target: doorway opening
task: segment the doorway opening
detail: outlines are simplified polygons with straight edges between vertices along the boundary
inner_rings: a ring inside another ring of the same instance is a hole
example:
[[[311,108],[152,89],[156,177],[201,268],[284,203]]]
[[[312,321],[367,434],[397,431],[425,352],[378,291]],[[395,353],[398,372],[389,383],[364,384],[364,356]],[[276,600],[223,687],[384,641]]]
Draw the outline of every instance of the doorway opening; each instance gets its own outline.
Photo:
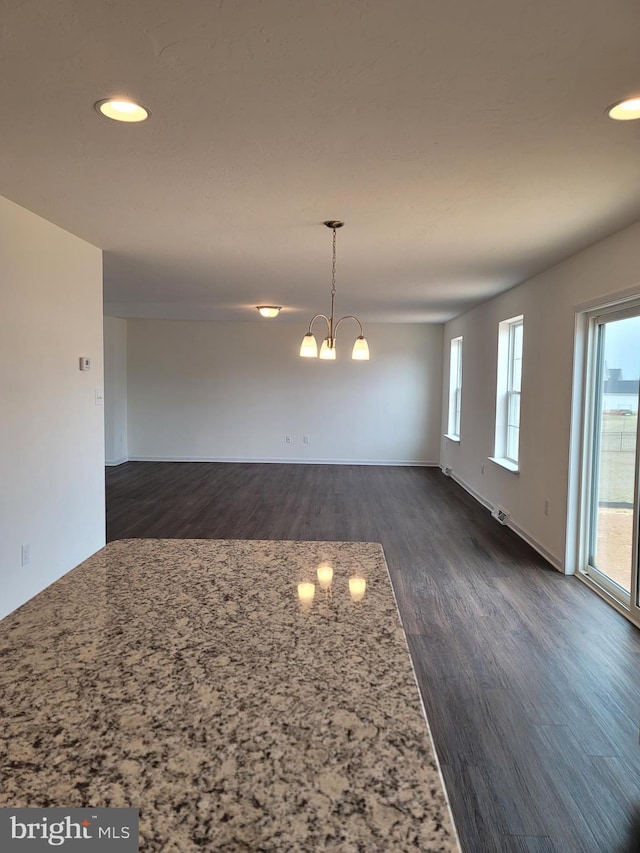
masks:
[[[583,494],[580,527],[581,543],[578,572],[635,616],[634,621],[640,616],[638,597],[638,491],[639,463],[638,418],[640,395],[640,305],[623,308],[618,306],[592,312],[588,316],[587,364],[585,372],[582,471]]]

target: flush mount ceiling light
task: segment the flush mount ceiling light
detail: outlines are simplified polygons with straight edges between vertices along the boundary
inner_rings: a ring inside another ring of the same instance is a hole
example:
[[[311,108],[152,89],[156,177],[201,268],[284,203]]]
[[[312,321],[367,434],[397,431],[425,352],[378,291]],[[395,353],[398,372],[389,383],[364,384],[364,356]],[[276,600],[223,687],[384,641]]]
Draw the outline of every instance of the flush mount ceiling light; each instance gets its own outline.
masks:
[[[99,101],[94,104],[95,109],[101,114],[110,119],[122,122],[135,123],[145,121],[150,115],[150,111],[144,107],[130,100],[114,98],[116,99],[104,99]]]
[[[281,309],[281,306],[262,305],[260,306],[256,306],[261,316],[267,318],[272,318],[277,317]]]
[[[328,335],[324,338],[319,355],[320,359],[329,360],[336,360],[336,339],[338,327],[344,320],[353,319],[358,325],[360,333],[354,344],[352,352],[352,360],[369,360],[369,350],[367,342],[363,335],[362,325],[356,316],[350,315],[342,316],[334,325],[334,303],[336,291],[335,283],[336,263],[336,230],[344,225],[342,221],[332,220],[324,221],[325,226],[333,230],[333,252],[332,275],[331,304],[331,313],[329,317],[323,314],[316,314],[310,322],[308,330],[303,339],[300,349],[300,356],[308,358],[318,357],[317,341],[312,333],[312,326],[316,319],[322,318],[326,321]]]
[[[640,97],[635,97],[620,101],[607,108],[607,114],[611,119],[624,121],[640,119]]]

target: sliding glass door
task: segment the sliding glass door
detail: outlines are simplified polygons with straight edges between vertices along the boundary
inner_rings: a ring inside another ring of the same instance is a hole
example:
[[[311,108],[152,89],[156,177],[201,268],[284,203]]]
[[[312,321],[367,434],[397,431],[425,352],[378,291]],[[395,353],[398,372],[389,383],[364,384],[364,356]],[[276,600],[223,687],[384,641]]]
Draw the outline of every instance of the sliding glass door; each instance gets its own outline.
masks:
[[[624,310],[614,310],[592,317],[590,328],[591,365],[588,374],[588,436],[586,508],[584,523],[586,564],[581,569],[588,578],[620,603],[634,611],[634,618],[640,614],[638,596],[638,479],[639,463],[638,424],[640,373],[640,307]]]

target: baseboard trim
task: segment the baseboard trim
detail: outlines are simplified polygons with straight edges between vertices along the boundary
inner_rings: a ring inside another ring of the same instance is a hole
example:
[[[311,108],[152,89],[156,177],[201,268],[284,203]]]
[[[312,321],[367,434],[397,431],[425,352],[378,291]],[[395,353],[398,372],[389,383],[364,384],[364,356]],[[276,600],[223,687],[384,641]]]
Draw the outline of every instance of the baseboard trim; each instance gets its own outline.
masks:
[[[125,457],[115,460],[105,460],[105,466],[109,467],[113,467],[118,466],[125,463],[129,461],[129,457]]]
[[[506,525],[535,550],[554,568],[562,574],[565,574],[562,562],[558,557],[549,551],[536,540],[526,531],[509,519]]]
[[[466,491],[478,502],[487,509],[490,510],[494,507],[478,492],[463,480],[453,471],[449,476],[452,479]]]
[[[510,529],[538,553],[554,568],[560,573],[565,574],[562,561],[555,555],[542,545],[532,536],[509,517],[505,525]],[[450,477],[484,507],[490,510],[493,510],[493,505],[488,501],[454,472],[452,472]]]
[[[235,463],[284,464],[360,465],[367,466],[423,467],[438,467],[438,462],[419,460],[377,460],[341,459],[289,458],[247,457],[204,457],[154,456],[130,456],[126,461],[145,462],[212,462]]]

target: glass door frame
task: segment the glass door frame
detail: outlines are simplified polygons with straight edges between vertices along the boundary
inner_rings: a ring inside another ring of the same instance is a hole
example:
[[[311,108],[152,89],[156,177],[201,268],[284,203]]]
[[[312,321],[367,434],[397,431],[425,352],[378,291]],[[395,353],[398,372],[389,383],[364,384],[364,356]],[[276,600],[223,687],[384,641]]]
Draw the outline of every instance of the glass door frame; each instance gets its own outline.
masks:
[[[639,541],[640,535],[640,410],[637,419],[635,468],[634,477],[634,496],[631,579],[629,600],[620,595],[620,588],[597,568],[588,564],[597,512],[596,501],[592,499],[592,490],[598,476],[600,435],[596,431],[597,408],[601,400],[602,370],[602,338],[598,327],[609,322],[640,316],[640,298],[623,302],[599,307],[582,315],[586,320],[586,335],[582,384],[582,435],[580,461],[579,541],[576,575],[595,590],[637,625],[640,626],[640,566]]]

